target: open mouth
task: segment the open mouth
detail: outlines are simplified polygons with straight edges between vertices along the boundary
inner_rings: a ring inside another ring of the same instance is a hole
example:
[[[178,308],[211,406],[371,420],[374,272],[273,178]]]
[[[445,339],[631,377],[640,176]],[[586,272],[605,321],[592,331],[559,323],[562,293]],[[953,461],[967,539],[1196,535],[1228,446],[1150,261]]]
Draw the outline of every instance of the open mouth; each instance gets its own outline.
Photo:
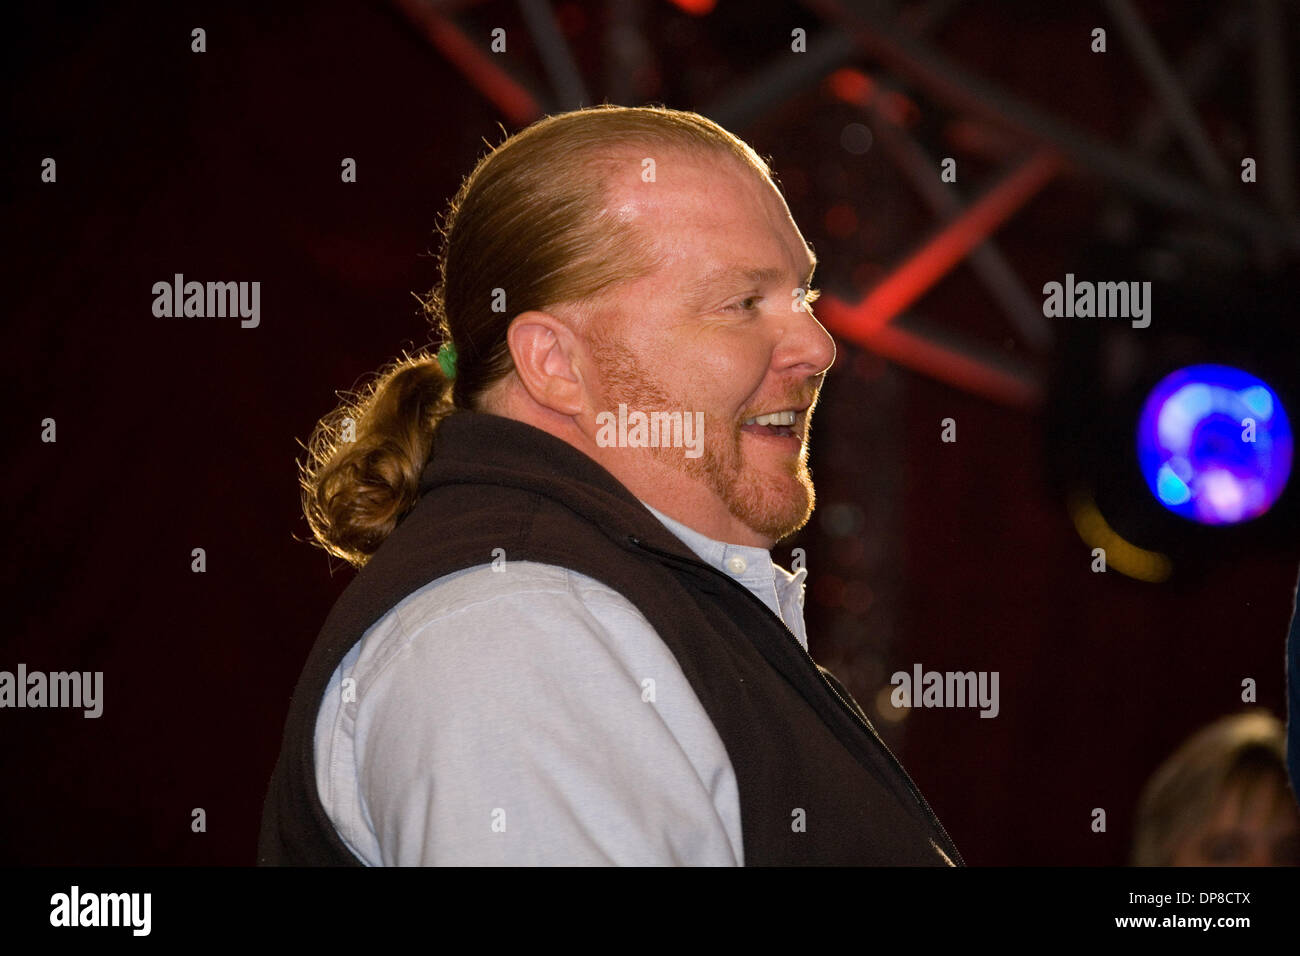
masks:
[[[803,410],[789,409],[763,414],[746,420],[742,423],[741,430],[747,433],[764,437],[799,438],[798,426],[802,423]]]

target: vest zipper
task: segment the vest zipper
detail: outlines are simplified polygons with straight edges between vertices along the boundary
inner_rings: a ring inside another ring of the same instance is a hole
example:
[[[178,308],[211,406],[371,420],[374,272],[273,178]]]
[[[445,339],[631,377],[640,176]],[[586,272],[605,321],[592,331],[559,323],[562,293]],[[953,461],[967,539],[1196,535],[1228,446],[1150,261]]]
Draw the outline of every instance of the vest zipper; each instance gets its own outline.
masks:
[[[959,850],[939,819],[896,757],[875,731],[841,696],[825,677],[810,654],[790,631],[788,627],[766,604],[743,585],[702,561],[682,557],[649,544],[635,535],[628,535],[628,540],[636,546],[655,555],[663,560],[685,566],[694,570],[702,570],[736,588],[781,625],[781,629],[810,663],[819,680],[844,711],[870,736],[905,781],[914,798],[932,823],[944,837],[954,854],[958,865],[965,865]]]

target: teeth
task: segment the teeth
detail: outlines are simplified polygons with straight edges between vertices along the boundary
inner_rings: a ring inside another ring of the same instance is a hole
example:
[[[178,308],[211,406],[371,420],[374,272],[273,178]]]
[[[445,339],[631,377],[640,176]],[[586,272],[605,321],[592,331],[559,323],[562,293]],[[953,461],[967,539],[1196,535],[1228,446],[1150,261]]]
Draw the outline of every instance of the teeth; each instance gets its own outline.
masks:
[[[749,425],[767,425],[792,426],[795,422],[797,415],[796,411],[788,410],[761,415],[747,420],[742,424]]]

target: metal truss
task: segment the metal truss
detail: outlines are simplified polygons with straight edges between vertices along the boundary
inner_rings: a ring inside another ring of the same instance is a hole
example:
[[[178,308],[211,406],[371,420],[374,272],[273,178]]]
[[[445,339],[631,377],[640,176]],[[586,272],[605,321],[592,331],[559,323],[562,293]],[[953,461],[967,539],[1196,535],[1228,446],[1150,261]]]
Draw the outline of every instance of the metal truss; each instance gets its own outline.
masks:
[[[783,57],[739,83],[726,97],[713,104],[685,105],[736,131],[780,102],[824,81],[833,72],[864,58],[877,65],[855,102],[889,156],[935,218],[935,227],[857,302],[822,296],[816,313],[831,331],[897,363],[976,395],[1011,406],[1033,408],[1043,400],[1044,386],[1036,364],[1006,356],[1001,349],[908,313],[927,291],[964,261],[971,267],[1031,354],[1042,355],[1054,340],[1037,299],[1030,294],[992,238],[998,229],[1054,180],[1066,175],[1104,181],[1115,192],[1106,209],[1135,203],[1208,222],[1246,243],[1265,267],[1294,259],[1300,250],[1300,230],[1292,172],[1296,167],[1281,0],[1228,5],[1178,65],[1171,64],[1130,0],[1099,0],[1098,24],[1116,32],[1152,90],[1152,101],[1123,145],[1106,142],[956,64],[926,37],[961,4],[956,0],[928,0],[902,5],[866,0],[803,0],[824,24],[809,40],[807,54]],[[453,17],[466,3],[392,0],[396,7],[517,128],[553,109],[571,109],[589,103],[586,83],[546,0],[520,0],[519,7],[552,89],[534,93],[456,25]],[[911,89],[951,111],[1010,133],[1021,153],[983,194],[969,199],[939,180],[934,154],[882,106],[888,93]],[[1260,182],[1267,206],[1247,200],[1234,191],[1235,171],[1216,150],[1197,113],[1196,101],[1246,44],[1253,56],[1260,163],[1270,171]],[[611,0],[606,51],[611,62],[602,97],[616,103],[627,98],[626,76],[652,53],[639,37],[638,25],[650,4],[637,0]],[[1188,153],[1200,181],[1188,180],[1162,167],[1156,159],[1173,139]]]

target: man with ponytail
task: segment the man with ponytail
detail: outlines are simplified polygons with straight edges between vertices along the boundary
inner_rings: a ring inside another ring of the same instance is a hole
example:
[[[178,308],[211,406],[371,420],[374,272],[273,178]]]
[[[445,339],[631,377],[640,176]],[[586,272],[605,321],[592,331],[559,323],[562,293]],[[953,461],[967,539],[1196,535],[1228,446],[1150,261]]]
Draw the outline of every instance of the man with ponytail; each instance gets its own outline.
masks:
[[[317,544],[360,569],[327,618],[295,690],[264,812],[258,859],[265,865],[618,865],[961,864],[959,853],[926,802],[846,689],[808,655],[802,610],[803,577],[772,562],[772,546],[807,523],[816,502],[807,463],[810,419],[836,347],[811,311],[814,260],[764,162],[748,145],[700,115],[665,109],[603,106],[546,117],[492,149],[467,177],[445,216],[439,282],[425,302],[438,347],[403,356],[318,425],[302,468],[303,507]]]

